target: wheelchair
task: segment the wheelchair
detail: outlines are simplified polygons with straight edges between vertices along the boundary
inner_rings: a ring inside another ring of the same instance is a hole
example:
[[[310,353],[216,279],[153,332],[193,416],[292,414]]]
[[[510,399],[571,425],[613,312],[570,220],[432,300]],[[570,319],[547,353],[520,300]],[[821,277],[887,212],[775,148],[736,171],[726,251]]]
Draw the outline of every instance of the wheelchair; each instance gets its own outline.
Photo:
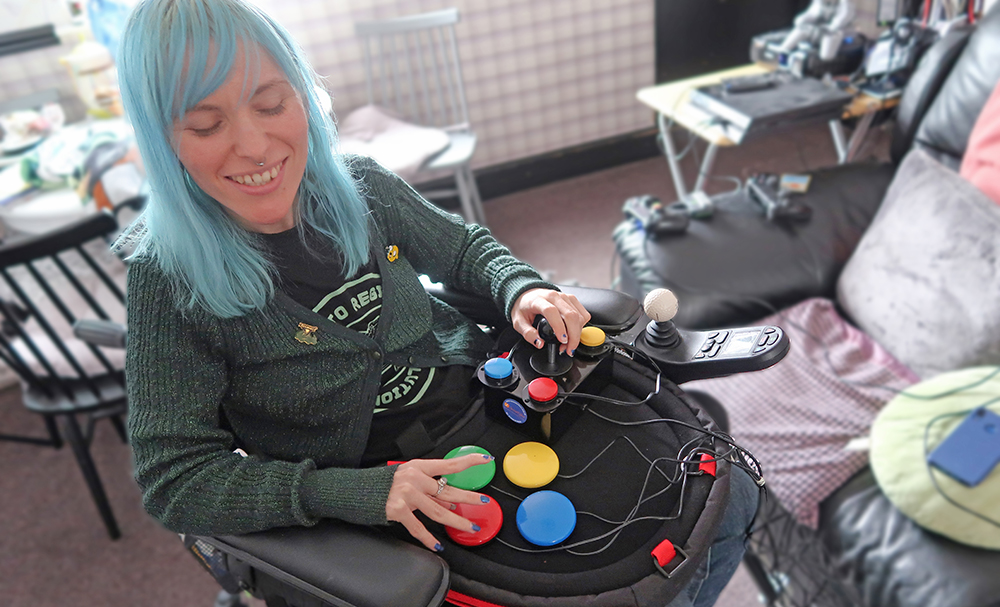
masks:
[[[441,457],[457,445],[479,445],[496,455],[497,473],[487,488],[479,489],[502,505],[504,525],[495,540],[479,546],[447,542],[441,555],[414,544],[402,528],[370,528],[327,519],[312,527],[279,528],[240,536],[181,536],[187,546],[229,594],[247,592],[266,601],[268,607],[419,607],[449,604],[461,606],[664,605],[686,587],[710,547],[727,506],[733,465],[745,469],[763,487],[758,463],[725,434],[725,411],[710,398],[699,402],[678,388],[674,382],[760,369],[777,363],[788,350],[787,337],[775,326],[707,332],[677,330],[660,309],[646,316],[637,301],[622,292],[576,287],[560,287],[577,296],[593,317],[590,324],[609,338],[601,345],[581,346],[567,368],[547,368],[558,358],[556,346],[539,351],[519,347],[521,340],[488,300],[431,286],[429,292],[486,328],[497,341],[496,355],[507,357],[521,376],[512,387],[485,382],[482,395],[465,419],[425,456]],[[559,454],[560,476],[547,485],[570,497],[577,512],[575,533],[560,547],[541,548],[518,537],[513,524],[529,492],[507,481],[498,469],[503,455],[513,445],[532,440],[550,444]],[[523,386],[546,374],[557,382],[560,405],[546,411]],[[88,341],[124,345],[124,332],[90,321],[77,326],[77,335]],[[496,411],[523,396],[528,423],[515,421]],[[427,525],[438,538],[447,537],[441,526]],[[656,430],[622,431],[625,426]],[[667,452],[678,457],[646,457]],[[604,480],[615,478],[613,490]]]

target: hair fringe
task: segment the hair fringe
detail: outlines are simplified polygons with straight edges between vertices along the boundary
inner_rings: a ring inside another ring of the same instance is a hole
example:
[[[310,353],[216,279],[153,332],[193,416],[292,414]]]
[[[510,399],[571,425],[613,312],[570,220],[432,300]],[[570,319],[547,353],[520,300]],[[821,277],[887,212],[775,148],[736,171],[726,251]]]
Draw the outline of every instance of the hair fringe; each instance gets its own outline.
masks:
[[[224,319],[262,308],[275,295],[274,266],[260,249],[256,238],[233,221],[219,203],[206,194],[187,174],[171,146],[173,122],[223,84],[233,68],[238,46],[270,54],[304,101],[308,124],[308,161],[294,207],[301,238],[306,225],[330,241],[340,253],[346,274],[351,275],[369,259],[368,207],[363,193],[342,156],[333,152],[337,137],[333,116],[322,113],[317,91],[321,81],[287,31],[257,8],[240,0],[144,0],[133,10],[122,37],[118,68],[124,108],[133,126],[151,189],[144,211],[113,245],[115,251],[131,251],[130,257],[149,257],[172,280],[178,309],[200,307]],[[253,85],[257,76],[252,53],[245,53],[244,75]],[[185,70],[185,64],[212,66],[207,71]]]

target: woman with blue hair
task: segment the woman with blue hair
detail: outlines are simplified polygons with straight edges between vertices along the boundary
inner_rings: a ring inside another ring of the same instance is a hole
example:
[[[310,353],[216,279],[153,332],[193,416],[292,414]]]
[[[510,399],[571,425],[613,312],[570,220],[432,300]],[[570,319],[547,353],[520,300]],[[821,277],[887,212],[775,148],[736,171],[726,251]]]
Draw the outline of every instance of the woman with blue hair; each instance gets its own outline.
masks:
[[[431,206],[401,180],[369,159],[337,155],[335,127],[316,94],[318,79],[287,32],[259,10],[239,0],[146,0],[135,7],[122,38],[118,61],[122,95],[149,178],[150,198],[142,216],[123,237],[134,247],[128,274],[128,351],[129,429],[137,478],[146,509],[170,530],[196,534],[237,534],[334,518],[365,525],[399,521],[415,539],[437,552],[443,547],[413,513],[418,510],[434,521],[468,532],[476,526],[454,513],[452,504],[489,502],[487,496],[441,484],[434,478],[489,461],[479,454],[447,460],[415,459],[400,465],[373,465],[414,456],[398,438],[417,425],[433,443],[464,417],[476,395],[468,379],[492,343],[476,325],[424,291],[418,272],[463,291],[488,295],[529,343],[544,346],[531,321],[544,315],[570,356],[590,315],[573,296],[562,294],[493,239],[487,230]]]
[[[401,180],[368,159],[335,155],[335,129],[316,96],[317,79],[288,33],[264,14],[237,0],[151,0],[137,6],[124,33],[119,68],[124,102],[149,176],[151,195],[143,216],[128,236],[136,244],[128,275],[130,428],[138,479],[147,509],[171,530],[192,533],[241,533],[287,525],[309,525],[326,516],[369,525],[396,519],[431,550],[441,546],[412,513],[418,509],[435,521],[469,530],[473,524],[441,505],[447,502],[479,502],[486,497],[449,486],[439,492],[436,477],[482,462],[482,457],[359,468],[359,464],[402,458],[392,438],[418,420],[435,439],[460,417],[469,402],[468,378],[490,344],[478,327],[425,293],[414,269],[466,291],[490,294],[529,342],[539,339],[531,320],[543,313],[571,353],[590,314],[571,296],[557,292],[529,266],[515,259],[480,226],[470,226],[426,203]]]

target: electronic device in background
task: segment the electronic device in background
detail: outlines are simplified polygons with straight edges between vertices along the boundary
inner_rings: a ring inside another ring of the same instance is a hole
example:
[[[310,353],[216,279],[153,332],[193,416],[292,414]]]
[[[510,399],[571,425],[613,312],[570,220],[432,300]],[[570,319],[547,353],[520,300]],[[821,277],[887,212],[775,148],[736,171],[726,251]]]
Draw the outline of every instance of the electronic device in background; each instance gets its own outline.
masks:
[[[928,463],[967,486],[974,487],[983,481],[1000,461],[1000,415],[984,407],[979,407],[971,412],[928,456]]]
[[[827,61],[820,59],[818,47],[806,42],[788,54],[779,49],[791,30],[785,29],[756,36],[751,40],[750,57],[753,62],[774,65],[778,70],[789,73],[797,77],[821,77],[826,74],[837,75],[852,74],[864,61],[868,40],[861,32],[853,31],[845,35],[836,54],[833,59]]]
[[[774,73],[766,73],[727,79],[722,81],[722,85],[723,91],[727,94],[735,94],[771,88],[777,85],[778,79]]]
[[[794,195],[781,190],[781,178],[777,174],[754,174],[746,180],[746,186],[750,197],[762,206],[769,221],[806,221],[811,217],[812,211],[811,207],[794,199]]]
[[[691,216],[688,207],[682,203],[673,203],[665,206],[658,198],[648,195],[629,197],[623,205],[623,213],[627,219],[631,219],[636,227],[643,230],[651,239],[656,239],[666,236],[685,233],[689,225]]]
[[[811,180],[811,175],[803,174],[782,174],[780,177],[779,192],[794,194],[805,194],[808,190]]]
[[[868,54],[865,64],[864,71],[867,81],[859,86],[860,90],[876,98],[888,98],[899,96],[912,73],[920,56],[939,36],[935,30],[922,27],[921,23],[905,18],[900,18],[880,36]]]
[[[812,78],[797,78],[789,74],[780,72],[766,75],[773,83],[765,87],[758,85],[750,90],[727,90],[726,82],[697,88],[691,91],[688,102],[727,124],[727,136],[738,144],[749,135],[760,133],[787,123],[809,120],[828,120],[839,118],[844,107],[853,99],[853,95],[831,84]]]

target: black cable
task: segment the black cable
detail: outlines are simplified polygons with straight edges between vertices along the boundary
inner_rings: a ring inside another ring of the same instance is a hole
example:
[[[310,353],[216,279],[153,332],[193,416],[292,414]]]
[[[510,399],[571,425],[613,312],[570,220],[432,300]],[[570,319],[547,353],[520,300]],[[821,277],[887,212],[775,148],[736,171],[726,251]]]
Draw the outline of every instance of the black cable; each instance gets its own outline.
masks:
[[[591,512],[577,511],[578,515],[590,516],[605,523],[616,525],[612,529],[595,537],[576,541],[570,544],[545,548],[525,548],[513,545],[497,537],[498,542],[514,550],[529,553],[541,553],[563,551],[576,556],[590,556],[602,552],[610,547],[625,528],[636,522],[651,520],[665,521],[677,519],[683,512],[685,490],[688,476],[695,475],[687,469],[692,464],[697,463],[690,458],[699,453],[698,448],[692,448],[693,443],[706,439],[702,437],[689,441],[679,449],[677,458],[664,456],[651,460],[625,435],[616,438],[579,471],[572,475],[559,475],[559,478],[567,479],[576,477],[587,469],[621,438],[625,439],[633,448],[649,465],[637,502],[622,521],[613,521]],[[636,516],[642,505],[662,494],[680,482],[680,494],[676,514],[664,516]],[[667,485],[651,495],[645,496],[654,469],[666,480]],[[599,549],[587,552],[574,551],[572,549],[599,541],[610,536],[614,536],[610,541]],[[678,464],[676,477],[669,476],[656,465],[662,461],[668,461]],[[523,498],[490,484],[491,489],[522,502]],[[689,451],[688,457],[681,457],[685,450]]]

